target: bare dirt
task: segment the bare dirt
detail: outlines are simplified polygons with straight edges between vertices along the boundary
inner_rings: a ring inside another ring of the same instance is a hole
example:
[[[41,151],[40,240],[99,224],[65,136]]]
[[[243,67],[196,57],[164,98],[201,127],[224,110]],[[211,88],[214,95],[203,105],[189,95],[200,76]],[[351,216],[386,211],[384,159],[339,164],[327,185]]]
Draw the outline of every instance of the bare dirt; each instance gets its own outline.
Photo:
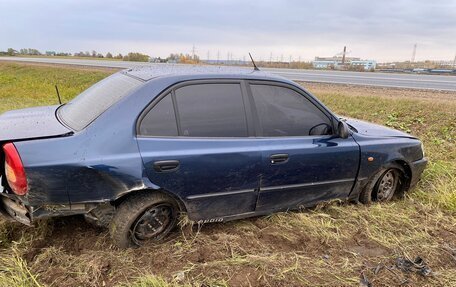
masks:
[[[23,256],[34,273],[38,275],[41,282],[53,286],[115,286],[120,283],[132,282],[139,276],[146,274],[158,275],[170,282],[180,283],[175,280],[180,272],[184,275],[184,281],[199,286],[221,286],[212,284],[224,282],[230,286],[283,286],[322,285],[336,286],[357,285],[361,273],[365,274],[373,281],[385,286],[396,285],[408,278],[409,286],[426,284],[423,278],[414,274],[403,274],[397,270],[392,273],[381,266],[392,267],[399,251],[380,244],[367,234],[363,227],[347,230],[349,226],[327,228],[330,237],[314,235],[309,229],[314,229],[309,225],[298,226],[303,218],[314,215],[314,211],[309,210],[302,213],[280,214],[276,216],[254,218],[221,224],[207,224],[200,229],[196,226],[175,230],[169,241],[156,245],[147,246],[137,249],[119,250],[112,245],[107,231],[88,225],[81,216],[54,219],[47,221],[44,233],[34,240]],[[430,263],[441,268],[455,268],[456,261],[442,249]],[[437,226],[428,231],[438,238],[447,238],[446,244],[456,246],[455,231]],[[339,215],[330,209],[324,211],[336,220],[344,220],[344,215]],[[338,207],[347,209],[347,215],[355,207],[351,205]],[[417,214],[413,220],[424,218],[424,214]],[[382,267],[383,272],[375,275],[375,269]],[[427,254],[415,249],[415,254]],[[18,227],[15,232],[21,233]]]

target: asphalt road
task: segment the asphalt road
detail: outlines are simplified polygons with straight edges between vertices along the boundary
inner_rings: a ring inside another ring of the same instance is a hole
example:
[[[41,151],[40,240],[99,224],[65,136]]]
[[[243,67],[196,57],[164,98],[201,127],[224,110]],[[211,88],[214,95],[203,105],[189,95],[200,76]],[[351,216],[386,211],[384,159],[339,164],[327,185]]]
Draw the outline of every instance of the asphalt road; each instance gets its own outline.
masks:
[[[292,80],[297,81],[315,82],[345,84],[388,87],[402,88],[423,89],[452,91],[456,91],[456,76],[427,75],[405,74],[356,72],[340,71],[308,70],[289,69],[267,68],[263,68],[262,70],[279,75]],[[0,57],[0,61],[15,61],[73,65],[90,66],[117,68],[129,68],[134,66],[147,65],[167,65],[165,64],[157,64],[121,61],[97,60],[72,59],[60,58],[39,58],[17,57]]]

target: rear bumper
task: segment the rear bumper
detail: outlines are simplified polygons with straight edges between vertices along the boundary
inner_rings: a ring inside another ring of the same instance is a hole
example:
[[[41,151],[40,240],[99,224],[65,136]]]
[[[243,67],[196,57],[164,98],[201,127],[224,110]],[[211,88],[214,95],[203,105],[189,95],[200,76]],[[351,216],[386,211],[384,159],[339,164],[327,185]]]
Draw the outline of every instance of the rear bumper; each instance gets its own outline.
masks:
[[[410,184],[410,187],[414,187],[418,182],[419,181],[422,174],[427,165],[428,161],[426,157],[422,159],[411,163],[410,168],[411,168],[412,176]]]
[[[65,205],[52,204],[39,206],[31,206],[26,204],[14,195],[2,192],[2,188],[0,184],[0,216],[8,220],[16,221],[31,227],[36,220],[46,218],[86,214],[103,203],[98,202],[81,204]]]
[[[0,212],[3,216],[7,218],[21,223],[29,226],[33,223],[30,215],[29,209],[20,202],[12,199],[6,196],[0,196]]]

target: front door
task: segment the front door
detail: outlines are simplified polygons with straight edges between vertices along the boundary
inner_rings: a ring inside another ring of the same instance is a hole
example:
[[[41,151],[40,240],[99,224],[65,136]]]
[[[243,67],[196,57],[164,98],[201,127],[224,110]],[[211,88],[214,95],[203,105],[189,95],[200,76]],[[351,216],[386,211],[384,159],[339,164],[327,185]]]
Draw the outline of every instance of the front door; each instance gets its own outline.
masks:
[[[309,96],[291,87],[269,84],[256,84],[252,83],[250,87],[260,129],[259,133],[261,137],[258,141],[262,155],[262,165],[260,189],[257,210],[277,210],[312,205],[320,201],[336,198],[344,198],[350,193],[356,178],[359,162],[359,146],[352,138],[342,139],[333,134],[333,125],[330,115],[317,103]]]
[[[153,102],[152,107],[140,121],[138,135],[138,144],[148,178],[158,187],[178,196],[185,202],[190,218],[194,220],[218,220],[225,216],[254,212],[258,194],[261,154],[254,140],[248,137],[252,132],[251,124],[246,114],[244,86],[238,81],[210,82],[193,82],[173,88],[165,95]]]

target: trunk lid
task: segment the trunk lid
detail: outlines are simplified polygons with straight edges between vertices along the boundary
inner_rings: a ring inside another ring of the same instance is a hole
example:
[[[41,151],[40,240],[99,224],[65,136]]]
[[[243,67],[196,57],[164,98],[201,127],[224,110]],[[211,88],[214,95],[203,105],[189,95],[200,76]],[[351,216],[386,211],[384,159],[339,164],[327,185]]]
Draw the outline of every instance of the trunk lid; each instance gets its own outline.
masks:
[[[71,130],[60,123],[56,116],[56,111],[59,106],[52,106],[38,107],[16,110],[6,112],[0,116],[0,141],[9,141],[29,139],[52,137],[66,135],[72,133],[72,130]]]

